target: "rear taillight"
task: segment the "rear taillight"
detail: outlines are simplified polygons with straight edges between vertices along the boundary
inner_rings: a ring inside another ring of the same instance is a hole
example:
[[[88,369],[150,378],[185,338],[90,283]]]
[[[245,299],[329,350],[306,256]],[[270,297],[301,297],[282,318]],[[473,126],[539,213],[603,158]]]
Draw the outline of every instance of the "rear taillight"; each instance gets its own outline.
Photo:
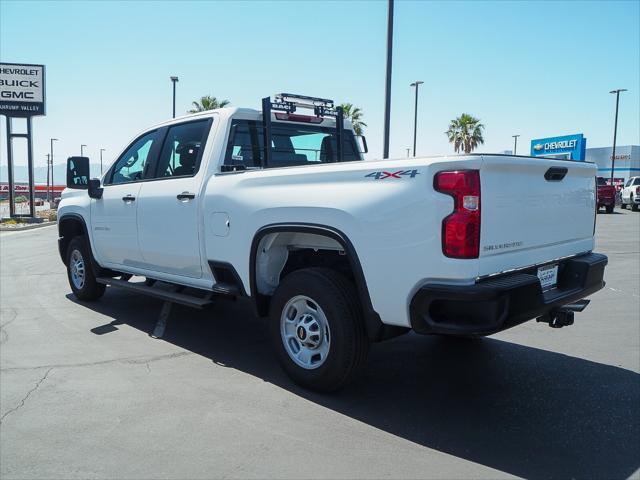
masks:
[[[454,211],[443,220],[442,231],[442,247],[444,255],[453,258],[478,258],[479,254],[481,214],[480,178],[478,170],[465,170],[461,171],[444,171],[436,174],[434,182],[435,190],[452,196],[454,200]]]
[[[640,195],[640,186],[638,186],[635,191],[636,193],[636,195]]]

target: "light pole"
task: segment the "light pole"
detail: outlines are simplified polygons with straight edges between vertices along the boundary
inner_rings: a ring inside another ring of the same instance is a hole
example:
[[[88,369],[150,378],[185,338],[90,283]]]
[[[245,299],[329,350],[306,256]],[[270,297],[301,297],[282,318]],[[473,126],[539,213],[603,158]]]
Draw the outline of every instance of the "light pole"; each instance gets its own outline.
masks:
[[[520,135],[518,134],[516,135],[512,135],[512,136],[514,139],[514,146],[513,155],[515,156],[517,153],[517,140]]]
[[[422,81],[417,81],[410,84],[411,87],[415,87],[415,106],[414,123],[414,127],[413,150],[413,156],[416,157],[416,150],[417,128],[417,122],[418,100],[418,93],[419,85],[425,83]]]
[[[47,158],[46,162],[47,174],[47,182],[46,197],[47,201],[49,201],[49,197],[50,179],[50,153],[45,154]]]
[[[391,94],[392,60],[393,34],[393,20],[394,0],[388,0],[388,13],[387,36],[387,47],[386,70],[385,97],[384,127],[383,146],[383,158],[389,158],[389,152],[390,120]]]
[[[611,162],[611,185],[615,184],[614,183],[614,175],[615,155],[616,145],[617,129],[618,117],[619,97],[619,93],[627,91],[627,89],[616,89],[618,90],[613,90],[608,93],[612,94],[616,94],[616,105],[615,114],[614,133],[612,153]]]
[[[81,155],[79,156],[83,156],[83,151],[84,147],[88,146],[84,144],[81,144]]]
[[[50,141],[50,172],[51,170],[50,181],[51,179],[50,186],[51,190],[50,199],[51,203],[53,200],[53,196],[54,174],[54,170],[53,166],[54,164],[53,143],[54,141],[58,141],[60,139],[55,138],[51,138]]]
[[[407,156],[408,159],[410,155],[410,150],[411,150],[410,148],[406,148]]]
[[[103,151],[107,150],[103,148],[100,148],[100,173],[102,176],[103,170]]]
[[[173,89],[173,118],[175,118],[176,114],[176,84],[179,80],[180,79],[176,76],[171,76],[170,79],[172,83]]]

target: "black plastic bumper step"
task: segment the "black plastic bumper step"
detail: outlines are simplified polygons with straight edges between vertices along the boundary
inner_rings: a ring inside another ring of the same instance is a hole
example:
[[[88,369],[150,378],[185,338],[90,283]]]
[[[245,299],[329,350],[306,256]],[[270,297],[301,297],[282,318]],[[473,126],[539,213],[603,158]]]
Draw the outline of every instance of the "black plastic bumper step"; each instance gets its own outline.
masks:
[[[207,297],[202,297],[171,291],[164,290],[156,286],[150,286],[146,285],[142,282],[138,283],[133,283],[120,279],[105,277],[99,277],[95,279],[99,283],[115,287],[150,296],[174,303],[201,309],[212,304],[212,300]]]

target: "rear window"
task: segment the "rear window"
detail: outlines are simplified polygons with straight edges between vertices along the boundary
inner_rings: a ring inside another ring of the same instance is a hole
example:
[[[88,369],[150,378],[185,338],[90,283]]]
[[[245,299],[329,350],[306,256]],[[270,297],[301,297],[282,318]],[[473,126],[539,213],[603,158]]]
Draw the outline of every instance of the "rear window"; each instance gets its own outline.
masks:
[[[337,161],[336,143],[336,129],[314,125],[300,125],[272,122],[272,157],[268,167],[278,167],[319,164]],[[243,165],[248,168],[261,166],[263,154],[263,135],[262,122],[245,120],[232,120],[232,136],[228,143],[225,158],[225,165]],[[361,160],[352,131],[344,129],[344,142],[343,161],[354,161]]]
[[[636,177],[633,184],[635,186],[640,185],[640,177]]]
[[[606,180],[602,177],[597,177],[597,184],[598,186],[602,186],[607,185],[607,184]]]

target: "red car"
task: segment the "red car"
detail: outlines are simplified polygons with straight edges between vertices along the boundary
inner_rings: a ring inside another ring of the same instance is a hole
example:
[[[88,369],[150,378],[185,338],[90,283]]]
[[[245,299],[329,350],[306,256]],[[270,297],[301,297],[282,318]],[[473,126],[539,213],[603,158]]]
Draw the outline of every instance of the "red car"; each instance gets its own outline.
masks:
[[[606,178],[601,177],[597,177],[597,207],[598,211],[601,207],[605,207],[606,213],[613,213],[615,204],[616,194],[616,190],[615,186],[607,184]]]

